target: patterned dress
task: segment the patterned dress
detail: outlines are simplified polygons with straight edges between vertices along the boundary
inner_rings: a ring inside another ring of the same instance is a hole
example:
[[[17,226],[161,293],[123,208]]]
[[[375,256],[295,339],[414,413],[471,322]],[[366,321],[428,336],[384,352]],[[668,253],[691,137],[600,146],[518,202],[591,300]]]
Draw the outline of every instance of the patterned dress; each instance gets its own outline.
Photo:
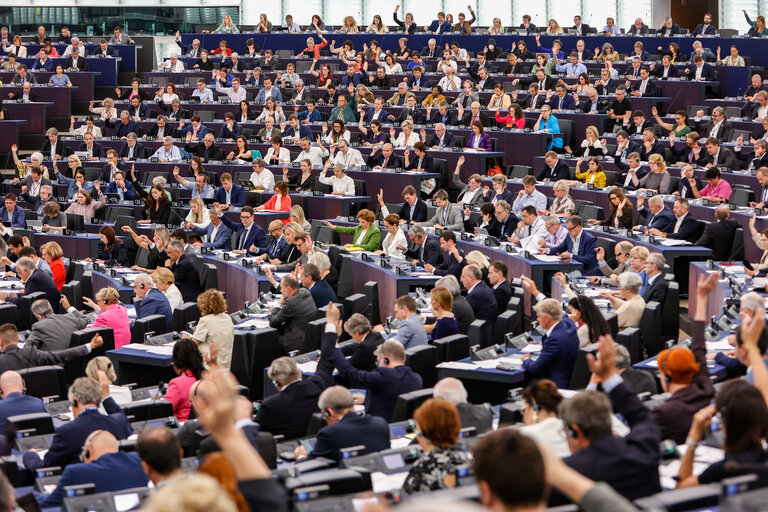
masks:
[[[455,447],[438,447],[427,453],[418,460],[411,469],[403,485],[403,490],[409,494],[432,491],[445,488],[445,478],[458,467],[468,463],[467,454]]]

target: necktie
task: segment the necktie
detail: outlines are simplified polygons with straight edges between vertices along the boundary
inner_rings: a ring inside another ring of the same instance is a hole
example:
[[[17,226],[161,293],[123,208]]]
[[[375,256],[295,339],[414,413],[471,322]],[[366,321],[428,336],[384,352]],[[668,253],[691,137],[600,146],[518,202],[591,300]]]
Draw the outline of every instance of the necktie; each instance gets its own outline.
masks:
[[[544,82],[545,84],[544,80],[543,80],[539,82],[539,90],[542,91],[544,90]]]
[[[477,121],[478,117],[476,114],[475,116],[473,116],[472,120],[472,124]]]
[[[387,166],[388,158],[389,157],[385,157],[385,158],[382,164],[382,167],[386,167]]]
[[[764,187],[762,197],[762,202],[764,202],[768,201],[768,187]]]
[[[239,241],[238,245],[238,249],[243,250],[245,245],[246,240],[248,236],[249,230],[247,227],[243,232]]]
[[[694,153],[691,149],[689,152],[689,163],[692,163],[693,161]]]
[[[532,233],[532,226],[529,225],[527,230],[528,232],[527,236],[530,237]]]
[[[561,98],[559,99],[558,108],[559,110],[562,109],[563,98]]]

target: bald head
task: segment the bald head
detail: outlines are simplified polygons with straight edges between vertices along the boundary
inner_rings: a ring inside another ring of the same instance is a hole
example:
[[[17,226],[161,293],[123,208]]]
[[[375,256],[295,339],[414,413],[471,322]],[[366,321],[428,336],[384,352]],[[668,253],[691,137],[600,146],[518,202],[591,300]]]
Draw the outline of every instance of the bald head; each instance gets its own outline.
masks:
[[[269,226],[269,230],[270,234],[279,230],[279,231],[281,235],[284,225],[282,221],[277,219],[270,222]]]
[[[23,379],[20,374],[15,371],[9,370],[0,375],[0,390],[2,390],[3,396],[7,396],[8,394],[16,392],[23,393],[24,389]]]
[[[84,460],[89,463],[99,458],[103,455],[111,453],[117,453],[119,450],[119,443],[115,436],[111,433],[105,430],[94,431],[86,440],[83,447],[88,451],[88,457]]]
[[[719,205],[716,209],[715,216],[716,214],[716,218],[719,222],[721,220],[725,220],[729,218],[730,212],[729,207],[726,205]]]

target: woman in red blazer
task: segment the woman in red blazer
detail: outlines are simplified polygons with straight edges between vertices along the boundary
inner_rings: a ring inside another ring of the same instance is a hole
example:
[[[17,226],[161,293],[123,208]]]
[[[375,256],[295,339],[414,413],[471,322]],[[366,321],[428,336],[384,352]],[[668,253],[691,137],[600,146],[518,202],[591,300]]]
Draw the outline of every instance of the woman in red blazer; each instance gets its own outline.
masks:
[[[51,269],[54,282],[60,292],[63,286],[66,282],[66,270],[62,259],[63,251],[59,244],[52,241],[42,245],[40,249],[42,258],[47,262]]]

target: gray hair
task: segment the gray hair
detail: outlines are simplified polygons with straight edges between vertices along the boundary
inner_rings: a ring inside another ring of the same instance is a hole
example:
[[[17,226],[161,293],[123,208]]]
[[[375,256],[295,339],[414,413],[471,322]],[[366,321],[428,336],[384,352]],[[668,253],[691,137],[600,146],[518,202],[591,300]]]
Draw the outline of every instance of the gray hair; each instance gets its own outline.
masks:
[[[508,212],[511,211],[511,206],[507,201],[503,200],[499,200],[496,204],[497,207],[501,207],[504,210]]]
[[[336,414],[354,407],[354,399],[352,393],[346,388],[339,385],[326,388],[321,394],[318,400],[318,406],[322,413],[328,409],[332,409]]]
[[[78,401],[78,405],[83,405],[92,404],[98,406],[102,400],[102,392],[100,384],[94,380],[87,377],[80,377],[75,380],[68,390],[68,398],[70,402]]]
[[[416,225],[409,228],[409,232],[413,234],[414,236],[418,236],[420,235],[425,236],[426,234],[426,230],[421,226]]]
[[[444,287],[450,291],[454,297],[460,294],[460,287],[457,278],[453,275],[446,275],[437,280],[434,287]]]
[[[168,142],[173,143],[173,137],[171,136],[167,136],[163,137],[163,139],[164,142]]]
[[[39,299],[32,303],[30,308],[33,314],[37,316],[45,316],[54,312],[48,300],[46,299]]]
[[[463,272],[466,271],[474,279],[478,281],[482,279],[482,273],[479,267],[474,264],[469,264],[464,267]]]
[[[666,265],[666,261],[664,257],[661,253],[651,253],[646,261],[648,263],[652,263],[661,271],[664,267]]]
[[[301,79],[296,79],[294,82],[294,87],[299,84],[304,85],[304,81]]]
[[[331,265],[330,260],[327,254],[321,252],[315,251],[308,259],[308,263],[316,265],[319,271],[322,272],[330,270]]]
[[[121,118],[124,114],[129,117],[130,117],[130,112],[129,114],[128,110],[121,110],[120,114]]]
[[[22,270],[32,272],[34,271],[36,267],[35,262],[31,258],[27,257],[22,257],[17,261],[16,266],[17,270]]]
[[[616,360],[615,364],[617,369],[621,370],[629,368],[631,363],[630,356],[628,349],[623,345],[619,343],[615,343],[616,353]]]
[[[762,296],[755,292],[750,292],[741,296],[740,305],[740,309],[757,313],[758,312],[764,312],[765,308],[765,300]]]
[[[551,215],[547,217],[545,221],[547,225],[552,226],[561,224],[561,221],[559,217],[554,215]]]
[[[137,136],[135,132],[129,132],[126,137],[127,139],[136,140],[137,138]]]
[[[166,185],[167,181],[165,177],[161,176],[157,176],[155,177],[154,177],[152,182],[153,186],[156,185],[160,185],[163,187]]]
[[[286,385],[297,381],[301,379],[301,373],[296,364],[290,357],[284,356],[274,360],[271,364],[267,372],[267,376],[274,381],[278,382],[282,385]]]
[[[261,158],[256,158],[252,160],[252,165],[255,164],[258,166],[263,168],[266,167],[266,161]]]
[[[637,274],[633,272],[622,272],[618,277],[618,281],[619,287],[627,290],[634,294],[638,293],[642,286],[642,278]]]
[[[566,426],[576,425],[588,440],[593,441],[611,433],[611,417],[613,410],[610,400],[604,393],[593,391],[585,391],[561,403],[559,407],[559,415]]]
[[[169,55],[169,56],[171,59],[176,58],[180,57],[179,56],[177,52],[171,52]]]
[[[718,106],[713,109],[713,112],[717,112],[722,115],[724,116],[726,115],[725,111],[723,107]]]
[[[399,362],[405,362],[406,358],[406,352],[404,346],[399,342],[395,340],[387,340],[376,348],[374,353],[377,357],[379,355],[393,359]]]
[[[446,377],[437,382],[433,388],[433,397],[437,399],[443,399],[457,406],[457,405],[468,402],[468,393],[461,381],[452,377]]]
[[[650,198],[648,202],[650,207],[650,205],[652,205],[656,206],[657,205],[663,206],[663,200],[661,196],[655,195]]]
[[[168,248],[180,251],[183,253],[184,251],[184,247],[182,243],[178,240],[173,240],[168,243]]]
[[[171,102],[172,105],[180,105],[180,99],[178,98],[173,98]]]
[[[71,43],[81,42],[80,41],[80,39],[76,36],[75,36],[71,38]]]
[[[565,181],[557,181],[553,186],[554,191],[555,190],[562,190],[568,193],[570,187],[569,186]]]
[[[30,160],[42,163],[44,159],[44,157],[42,153],[38,151],[34,151],[30,156]]]
[[[154,286],[154,282],[149,274],[142,273],[137,276],[134,281],[135,284],[144,285],[145,285],[145,287],[151,288]]]
[[[54,135],[58,136],[59,134],[58,130],[54,127],[52,127],[46,130],[46,136],[50,135]]]
[[[356,331],[360,334],[364,335],[372,330],[372,327],[369,321],[366,317],[359,313],[354,313],[344,324],[344,331],[351,335]]]
[[[537,303],[534,307],[534,310],[539,314],[545,314],[551,317],[553,321],[557,322],[561,320],[562,316],[562,308],[559,302],[556,299],[548,298]]]
[[[53,195],[53,187],[50,185],[45,185],[41,186],[41,191],[45,191],[51,195]]]

